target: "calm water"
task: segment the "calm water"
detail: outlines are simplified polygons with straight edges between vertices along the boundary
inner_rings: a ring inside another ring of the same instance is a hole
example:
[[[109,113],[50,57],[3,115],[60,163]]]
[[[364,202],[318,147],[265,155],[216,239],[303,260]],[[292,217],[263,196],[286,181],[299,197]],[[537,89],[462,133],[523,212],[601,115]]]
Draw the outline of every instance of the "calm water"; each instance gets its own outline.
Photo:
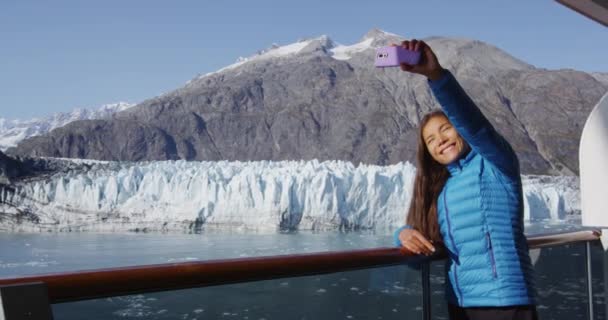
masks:
[[[113,298],[54,305],[53,310],[56,319],[419,319],[421,315],[420,275],[417,271],[400,266],[327,275],[286,279]],[[199,260],[370,248],[392,246],[391,235],[367,233],[318,233],[304,232],[284,234],[252,234],[211,232],[200,234],[144,234],[140,233],[108,234],[82,233],[14,234],[0,234],[0,277],[73,270]],[[540,303],[539,309],[542,319],[586,319],[586,296],[584,260],[584,245],[575,245],[566,247],[543,249],[536,264]],[[433,314],[435,319],[446,319],[443,297],[443,262],[437,262],[432,265]],[[572,225],[549,225],[536,224],[528,227],[528,234],[532,234],[581,229]],[[597,293],[602,292],[600,247],[594,248],[594,288]],[[603,319],[603,297],[599,296],[595,298],[597,319]]]

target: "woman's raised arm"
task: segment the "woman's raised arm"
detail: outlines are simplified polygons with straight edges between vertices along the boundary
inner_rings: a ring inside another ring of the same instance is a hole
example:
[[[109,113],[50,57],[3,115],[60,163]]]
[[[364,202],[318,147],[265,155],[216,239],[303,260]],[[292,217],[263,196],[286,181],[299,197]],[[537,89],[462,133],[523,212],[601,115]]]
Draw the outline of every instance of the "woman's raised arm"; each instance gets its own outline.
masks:
[[[424,41],[413,40],[404,42],[400,45],[409,50],[421,51],[422,60],[416,65],[401,64],[401,70],[427,76],[431,90],[450,121],[462,137],[474,150],[504,173],[510,176],[519,175],[519,163],[516,155],[509,143],[499,134],[450,72],[442,68],[436,56],[430,47]]]

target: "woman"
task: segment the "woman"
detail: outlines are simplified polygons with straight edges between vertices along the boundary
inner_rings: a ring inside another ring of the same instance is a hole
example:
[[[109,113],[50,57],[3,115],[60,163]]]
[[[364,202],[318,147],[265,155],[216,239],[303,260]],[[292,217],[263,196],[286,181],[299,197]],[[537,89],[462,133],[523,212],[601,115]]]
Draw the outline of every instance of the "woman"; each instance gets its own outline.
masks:
[[[407,49],[421,51],[422,59],[418,65],[401,65],[401,70],[425,75],[428,79],[430,88],[443,110],[430,113],[423,118],[420,125],[415,184],[406,225],[395,232],[396,244],[404,247],[411,252],[428,255],[435,251],[432,243],[443,242],[448,251],[446,294],[450,319],[537,319],[532,267],[526,239],[523,232],[523,199],[518,159],[512,148],[496,131],[461,87],[450,72],[442,68],[431,48],[422,41],[403,41],[402,46]]]

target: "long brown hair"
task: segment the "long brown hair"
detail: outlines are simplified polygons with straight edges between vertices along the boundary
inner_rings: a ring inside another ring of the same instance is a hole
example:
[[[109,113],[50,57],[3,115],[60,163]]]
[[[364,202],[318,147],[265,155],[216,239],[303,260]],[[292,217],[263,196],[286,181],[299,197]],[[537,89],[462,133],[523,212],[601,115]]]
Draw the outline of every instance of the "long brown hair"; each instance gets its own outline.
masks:
[[[437,241],[441,241],[437,215],[437,199],[449,176],[449,173],[446,167],[433,159],[426,146],[422,133],[423,128],[431,118],[439,116],[448,117],[441,111],[434,111],[425,115],[422,119],[419,126],[417,154],[417,167],[413,192],[407,217],[406,223],[413,228],[421,233],[430,240]]]

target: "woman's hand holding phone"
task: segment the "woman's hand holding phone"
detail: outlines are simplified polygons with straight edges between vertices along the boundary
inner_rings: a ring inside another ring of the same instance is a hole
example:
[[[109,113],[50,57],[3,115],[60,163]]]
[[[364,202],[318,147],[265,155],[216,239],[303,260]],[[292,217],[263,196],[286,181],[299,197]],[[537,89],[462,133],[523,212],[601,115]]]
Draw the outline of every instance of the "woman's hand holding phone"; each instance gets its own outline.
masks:
[[[440,64],[435,54],[429,46],[423,41],[414,39],[403,41],[400,46],[411,51],[421,51],[421,59],[417,64],[413,65],[402,63],[400,67],[404,71],[420,74],[425,76],[431,80],[437,80],[441,78],[444,70]],[[391,44],[394,46],[399,46],[396,44]]]

